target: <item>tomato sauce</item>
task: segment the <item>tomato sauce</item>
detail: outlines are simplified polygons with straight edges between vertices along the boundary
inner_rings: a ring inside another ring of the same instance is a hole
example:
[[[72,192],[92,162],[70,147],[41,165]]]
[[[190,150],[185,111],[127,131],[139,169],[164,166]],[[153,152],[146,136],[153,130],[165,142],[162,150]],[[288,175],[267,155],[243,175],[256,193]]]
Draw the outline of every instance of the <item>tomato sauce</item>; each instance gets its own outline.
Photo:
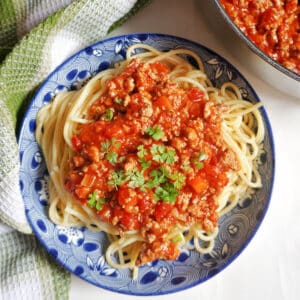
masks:
[[[259,1],[251,0],[220,0],[226,11],[239,28],[264,52],[269,56],[297,74],[300,74],[300,5],[298,0],[263,0]]]
[[[121,235],[128,230],[138,230],[145,239],[137,264],[142,264],[158,259],[175,259],[180,253],[175,241],[167,237],[176,225],[189,226],[199,222],[204,230],[210,232],[217,226],[218,218],[217,210],[218,206],[217,197],[228,182],[227,172],[238,168],[235,156],[224,143],[221,132],[222,112],[226,109],[223,105],[210,103],[203,92],[197,88],[182,89],[168,78],[169,68],[161,63],[144,63],[134,59],[121,74],[107,82],[106,91],[89,109],[89,118],[92,122],[79,126],[77,134],[72,137],[72,141],[74,154],[70,162],[70,168],[65,183],[67,189],[82,205],[86,205],[94,209],[100,219],[117,227]]]

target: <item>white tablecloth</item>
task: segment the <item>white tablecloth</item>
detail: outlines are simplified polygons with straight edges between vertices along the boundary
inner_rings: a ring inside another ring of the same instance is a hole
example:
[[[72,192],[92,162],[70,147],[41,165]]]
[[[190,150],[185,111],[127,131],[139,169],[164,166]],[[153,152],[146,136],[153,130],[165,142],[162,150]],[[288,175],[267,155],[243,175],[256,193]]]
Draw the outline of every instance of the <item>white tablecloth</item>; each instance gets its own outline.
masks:
[[[216,276],[196,287],[174,294],[154,297],[158,300],[163,299],[181,300],[186,299],[213,299],[232,300],[259,299],[286,300],[300,299],[300,170],[300,96],[295,98],[281,92],[274,87],[264,82],[250,65],[249,60],[253,55],[227,26],[222,19],[216,19],[211,12],[211,0],[155,0],[111,35],[115,35],[136,32],[156,32],[177,35],[200,43],[219,53],[237,67],[248,80],[263,102],[268,114],[273,130],[275,143],[276,163],[276,170],[274,187],[270,206],[266,216],[261,226],[249,245],[232,264]],[[147,297],[134,297],[110,292],[94,286],[72,275],[70,299],[102,299],[109,300],[144,299]]]

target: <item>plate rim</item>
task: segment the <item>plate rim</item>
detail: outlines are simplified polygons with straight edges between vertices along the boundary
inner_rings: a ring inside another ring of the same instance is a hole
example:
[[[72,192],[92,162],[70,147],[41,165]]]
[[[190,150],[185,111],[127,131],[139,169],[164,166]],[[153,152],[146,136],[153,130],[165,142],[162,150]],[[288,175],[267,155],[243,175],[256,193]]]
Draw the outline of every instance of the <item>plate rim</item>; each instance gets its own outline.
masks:
[[[275,149],[273,133],[269,117],[263,105],[260,109],[264,122],[265,128],[269,136],[270,149],[272,150],[272,167],[271,177],[269,181],[269,189],[266,195],[266,199],[262,214],[259,220],[256,222],[247,239],[243,240],[242,244],[234,255],[233,255],[218,267],[217,271],[203,278],[194,281],[182,287],[176,287],[171,290],[165,291],[157,290],[153,292],[140,293],[139,291],[122,290],[109,286],[102,285],[98,282],[94,282],[77,274],[67,265],[57,257],[50,253],[45,241],[32,223],[33,221],[28,215],[27,205],[22,193],[22,198],[25,208],[26,217],[34,234],[43,246],[45,251],[54,258],[58,264],[75,276],[96,286],[115,293],[139,296],[156,296],[176,293],[197,286],[214,277],[225,269],[242,253],[243,253],[254,237],[264,220],[270,205],[273,189],[275,177]],[[48,83],[51,77],[57,73],[62,68],[70,62],[81,53],[90,48],[110,42],[115,40],[128,38],[141,35],[153,36],[163,40],[169,38],[186,43],[191,44],[195,47],[208,52],[218,57],[236,71],[246,85],[251,91],[256,102],[261,102],[261,101],[253,87],[240,71],[225,58],[220,54],[198,42],[179,36],[169,34],[150,32],[136,32],[134,33],[117,35],[106,38],[80,49],[73,54],[56,67],[45,77],[40,85],[35,91],[31,99],[28,103],[20,125],[20,129],[17,138],[18,145],[19,145],[24,131],[24,124],[30,113],[33,104],[42,90]]]

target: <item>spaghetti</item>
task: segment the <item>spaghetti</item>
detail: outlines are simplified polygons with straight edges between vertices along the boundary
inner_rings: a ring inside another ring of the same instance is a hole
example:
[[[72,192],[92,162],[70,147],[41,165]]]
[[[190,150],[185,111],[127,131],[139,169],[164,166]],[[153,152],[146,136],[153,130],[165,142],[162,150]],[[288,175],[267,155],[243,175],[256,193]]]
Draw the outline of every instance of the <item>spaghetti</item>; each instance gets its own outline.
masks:
[[[81,90],[58,93],[52,102],[42,107],[37,116],[36,138],[42,149],[50,176],[49,185],[50,196],[49,217],[56,224],[67,226],[86,226],[89,230],[103,231],[107,233],[111,242],[106,252],[107,262],[114,268],[132,268],[136,279],[137,266],[159,259],[177,259],[181,249],[193,238],[196,250],[202,253],[208,253],[214,248],[214,240],[218,232],[218,218],[232,209],[255,189],[261,187],[261,179],[258,170],[258,159],[264,137],[264,128],[259,109],[260,103],[253,104],[243,99],[238,87],[231,83],[226,83],[219,89],[212,86],[205,73],[200,58],[190,50],[180,49],[162,52],[144,44],[135,44],[128,49],[126,59],[114,67],[98,73]],[[186,56],[192,57],[198,65],[197,69],[187,62]]]

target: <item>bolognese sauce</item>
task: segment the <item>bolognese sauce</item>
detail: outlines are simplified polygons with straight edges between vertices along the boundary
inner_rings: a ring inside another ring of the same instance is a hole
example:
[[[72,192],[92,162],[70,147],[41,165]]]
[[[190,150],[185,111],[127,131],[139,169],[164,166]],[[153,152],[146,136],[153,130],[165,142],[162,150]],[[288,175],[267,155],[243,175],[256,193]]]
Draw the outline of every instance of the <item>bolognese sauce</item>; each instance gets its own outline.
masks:
[[[88,114],[89,123],[80,125],[77,132],[72,138],[73,156],[70,162],[70,168],[65,183],[67,189],[81,205],[87,205],[96,212],[100,219],[117,227],[121,236],[126,231],[139,231],[145,240],[137,262],[138,266],[157,259],[174,259],[180,254],[175,240],[170,239],[171,230],[176,225],[187,225],[200,224],[205,231],[210,232],[214,230],[218,221],[218,206],[217,197],[228,182],[228,171],[239,169],[239,164],[233,151],[229,149],[223,139],[221,130],[222,114],[226,109],[225,105],[209,102],[204,91],[194,87],[184,89],[170,79],[168,66],[160,62],[146,63],[133,59],[120,75],[108,80],[105,91],[89,109]]]
[[[300,74],[300,5],[298,0],[263,0],[259,1],[249,0],[220,0],[226,11],[235,23],[249,38],[253,42],[264,52],[273,59],[277,61],[295,73]]]

